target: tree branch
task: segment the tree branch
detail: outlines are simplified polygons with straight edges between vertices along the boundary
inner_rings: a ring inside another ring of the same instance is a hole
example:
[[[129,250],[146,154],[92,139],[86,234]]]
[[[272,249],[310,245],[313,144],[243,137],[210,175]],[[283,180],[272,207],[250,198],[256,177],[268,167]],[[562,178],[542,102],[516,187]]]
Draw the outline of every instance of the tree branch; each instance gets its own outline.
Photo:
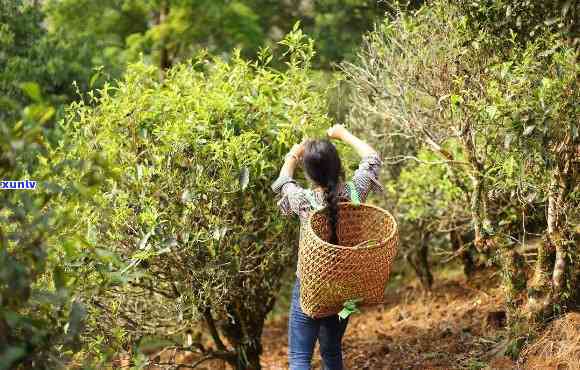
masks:
[[[390,164],[397,164],[403,162],[407,160],[412,160],[422,164],[433,165],[447,164],[451,164],[468,165],[469,163],[462,161],[453,160],[429,161],[422,160],[414,156],[402,155],[396,155],[398,156],[387,157],[383,162]]]
[[[130,285],[147,290],[151,292],[156,293],[165,297],[166,298],[171,299],[175,299],[179,297],[179,295],[176,296],[166,292],[156,289],[152,287],[141,284],[140,284],[133,282],[129,282]]]
[[[127,316],[122,312],[120,311],[118,314],[132,326],[135,328],[139,328],[139,324]],[[103,310],[109,313],[111,313],[109,308],[99,302],[95,299],[90,300],[94,305]]]
[[[217,348],[222,351],[226,351],[226,347],[220,337],[216,327],[215,322],[211,314],[211,310],[210,308],[206,308],[203,313],[206,322],[210,331],[210,333],[215,343]]]

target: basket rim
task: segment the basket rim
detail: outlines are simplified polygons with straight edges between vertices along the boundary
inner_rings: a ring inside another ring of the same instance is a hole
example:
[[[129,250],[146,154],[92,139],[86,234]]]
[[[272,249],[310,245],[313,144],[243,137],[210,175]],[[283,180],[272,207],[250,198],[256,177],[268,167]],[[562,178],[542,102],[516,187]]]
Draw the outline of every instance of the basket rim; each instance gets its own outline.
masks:
[[[393,239],[396,235],[398,231],[398,225],[395,218],[391,213],[386,210],[374,205],[362,203],[356,205],[352,202],[338,202],[338,205],[351,205],[355,207],[365,207],[372,208],[381,212],[387,215],[391,219],[393,226],[389,235],[380,241],[382,242],[377,245],[374,245],[366,247],[362,247],[352,246],[353,247],[339,245],[330,243],[320,238],[313,230],[311,225],[311,221],[313,216],[326,210],[327,206],[315,211],[311,213],[307,220],[307,225],[308,229],[312,231],[312,233],[316,239],[328,247],[339,249],[350,250],[360,250],[365,249],[369,250],[381,247],[381,244],[386,241]]]

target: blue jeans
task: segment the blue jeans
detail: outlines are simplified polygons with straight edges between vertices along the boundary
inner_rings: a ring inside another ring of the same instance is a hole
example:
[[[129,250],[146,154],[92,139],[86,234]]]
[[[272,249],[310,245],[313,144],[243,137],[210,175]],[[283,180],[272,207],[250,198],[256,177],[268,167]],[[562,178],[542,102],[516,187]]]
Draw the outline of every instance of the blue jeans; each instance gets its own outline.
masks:
[[[339,316],[335,315],[318,319],[314,319],[306,315],[302,310],[300,304],[300,283],[297,278],[293,291],[290,312],[288,331],[288,351],[290,370],[309,370],[311,367],[311,361],[316,340],[319,340],[321,356],[324,364],[324,369],[331,370],[342,370],[342,339],[349,319],[343,320],[339,320]]]

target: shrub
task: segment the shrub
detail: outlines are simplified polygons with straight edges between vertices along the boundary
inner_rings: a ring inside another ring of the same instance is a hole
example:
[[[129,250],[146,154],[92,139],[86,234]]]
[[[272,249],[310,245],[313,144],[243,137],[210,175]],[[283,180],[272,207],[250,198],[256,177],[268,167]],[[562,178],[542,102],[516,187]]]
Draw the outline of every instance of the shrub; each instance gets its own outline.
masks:
[[[501,269],[513,338],[521,337],[523,315],[544,320],[556,310],[565,309],[577,290],[578,258],[571,229],[577,202],[578,173],[577,156],[580,139],[578,132],[578,53],[560,28],[538,27],[528,33],[525,29],[544,17],[540,2],[479,1],[468,4],[434,1],[413,14],[404,14],[381,25],[367,37],[357,63],[343,65],[352,86],[352,109],[349,116],[351,124],[361,130],[372,130],[376,146],[382,150],[388,161],[421,160],[413,154],[430,151],[451,176],[433,178],[437,189],[448,189],[447,179],[464,193],[464,209],[469,211],[475,244],[480,252],[491,257]],[[470,11],[484,3],[493,5],[484,11],[501,12],[512,5],[519,9],[524,31],[520,34],[509,28],[499,30],[487,23],[473,27],[477,17]],[[530,279],[519,251],[525,240],[530,220],[534,222],[535,231],[544,234],[547,243],[539,247],[534,278]],[[417,185],[414,177],[401,176],[395,179],[403,189],[411,189]],[[459,153],[448,150],[449,143],[459,144]],[[401,219],[407,220],[414,215],[412,206]],[[562,17],[573,16],[575,10],[569,10]],[[421,218],[428,217],[431,212],[420,212]],[[518,351],[516,345],[511,347],[513,356]],[[442,207],[436,201],[428,206]],[[517,338],[512,344],[522,343]]]
[[[86,158],[97,151],[110,166],[113,176],[107,177],[95,201],[101,206],[79,209],[79,225],[100,254],[110,256],[110,263],[88,271],[88,282],[104,279],[110,286],[97,292],[87,283],[83,299],[91,304],[95,319],[91,325],[91,337],[103,339],[105,345],[116,344],[108,334],[117,326],[117,343],[128,349],[130,343],[147,341],[150,336],[160,337],[178,346],[184,334],[202,322],[214,346],[208,346],[203,340],[187,347],[207,357],[222,358],[238,368],[259,368],[260,340],[264,319],[273,306],[282,273],[293,261],[296,236],[280,216],[273,200],[270,185],[277,176],[285,152],[305,134],[313,135],[329,125],[322,92],[313,89],[308,74],[314,46],[296,27],[281,43],[288,48],[287,71],[279,72],[267,66],[273,56],[263,49],[257,62],[246,62],[236,53],[230,62],[200,54],[189,63],[174,66],[162,79],[155,67],[140,64],[130,65],[124,79],[114,88],[107,85],[91,102],[73,104],[64,124],[69,135],[58,153],[64,158]],[[69,173],[71,177],[83,174]]]
[[[517,0],[459,0],[454,2],[459,5],[471,29],[476,32],[482,31],[500,39],[504,42],[503,47],[508,46],[510,42],[516,41],[523,44],[547,32],[560,33],[578,46],[579,19],[580,15],[580,2],[576,0],[552,1]]]
[[[43,127],[53,116],[55,109],[39,94],[40,86],[28,82],[23,90],[36,102],[21,110],[16,121],[10,121],[0,118],[0,180],[27,180],[37,182],[34,190],[0,190],[0,369],[24,368],[51,369],[61,367],[80,346],[80,336],[86,309],[76,298],[74,294],[78,281],[67,270],[67,263],[75,250],[75,259],[83,259],[88,253],[82,250],[82,236],[72,227],[74,211],[73,202],[86,204],[94,187],[77,180],[69,182],[65,187],[59,187],[51,178],[67,171],[84,171],[89,174],[102,169],[90,154],[82,161],[53,162],[50,166],[47,161],[50,152]],[[64,196],[72,202],[57,208],[52,206],[53,200]],[[60,233],[68,229],[65,237]]]

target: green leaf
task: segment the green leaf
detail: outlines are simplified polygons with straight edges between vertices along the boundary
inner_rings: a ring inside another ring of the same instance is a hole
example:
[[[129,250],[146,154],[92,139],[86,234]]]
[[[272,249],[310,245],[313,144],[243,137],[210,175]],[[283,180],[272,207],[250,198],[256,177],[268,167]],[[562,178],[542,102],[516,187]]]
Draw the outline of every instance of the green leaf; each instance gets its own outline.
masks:
[[[344,320],[354,313],[360,313],[360,311],[356,305],[362,301],[362,299],[352,299],[350,300],[345,301],[343,305],[344,307],[338,314],[339,318]]]
[[[514,135],[507,133],[504,139],[504,149],[509,150],[511,146],[511,144],[514,138]]]
[[[95,255],[100,262],[105,263],[113,263],[115,264],[119,262],[118,256],[113,252],[109,250],[101,248],[95,248]]]
[[[564,2],[565,3],[561,5],[561,13],[562,17],[565,17],[568,13],[570,9],[572,4],[572,0],[568,0]]]
[[[213,237],[215,240],[219,240],[223,238],[225,236],[228,229],[226,226],[220,228],[218,227],[213,230]]]
[[[61,266],[56,266],[53,271],[53,278],[55,287],[57,291],[59,291],[65,288],[66,288],[66,283],[64,271]]]
[[[464,102],[463,98],[461,96],[453,94],[452,96],[451,94],[450,100],[453,106],[454,105],[458,105]]]
[[[41,102],[42,100],[41,92],[40,88],[38,84],[33,82],[28,82],[20,84],[20,87],[27,96],[31,99],[36,102]]]
[[[42,116],[39,118],[39,122],[41,123],[45,123],[47,122],[55,115],[56,111],[54,107],[50,106],[43,106],[44,108]]]
[[[360,310],[356,309],[352,309],[345,307],[338,313],[339,318],[344,320],[344,319],[348,318],[351,314],[356,313],[360,313]]]
[[[78,247],[79,241],[75,240],[67,239],[69,240],[65,240],[62,244],[62,248],[64,251],[67,258],[71,259],[77,256],[78,254],[79,249]]]
[[[186,204],[190,202],[191,202],[192,199],[191,192],[187,189],[183,191],[180,197],[180,200],[182,204]]]
[[[91,88],[93,88],[95,83],[100,76],[102,72],[98,71],[92,75],[90,79],[89,86]]]
[[[296,21],[294,25],[293,24],[293,28],[292,31],[295,32],[299,29],[300,25],[300,20]]]
[[[486,112],[489,118],[490,119],[492,120],[498,117],[499,111],[497,107],[492,105],[493,106],[487,106],[485,109]]]

